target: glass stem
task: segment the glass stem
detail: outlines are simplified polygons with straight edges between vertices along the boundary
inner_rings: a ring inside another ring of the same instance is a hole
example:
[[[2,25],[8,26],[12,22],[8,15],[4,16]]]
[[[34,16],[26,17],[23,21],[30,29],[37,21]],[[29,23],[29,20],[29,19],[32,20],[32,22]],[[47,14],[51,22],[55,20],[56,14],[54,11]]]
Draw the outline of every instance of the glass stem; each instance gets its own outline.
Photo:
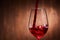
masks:
[[[41,39],[36,39],[39,40]]]
[[[40,38],[37,38],[37,40],[40,40]]]

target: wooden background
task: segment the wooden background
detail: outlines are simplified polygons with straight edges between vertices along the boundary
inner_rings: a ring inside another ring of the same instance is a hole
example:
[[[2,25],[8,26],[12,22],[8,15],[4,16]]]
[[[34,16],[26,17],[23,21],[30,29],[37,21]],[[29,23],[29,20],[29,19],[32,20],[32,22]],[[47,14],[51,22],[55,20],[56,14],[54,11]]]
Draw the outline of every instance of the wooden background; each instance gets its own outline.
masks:
[[[0,40],[36,40],[36,38],[30,34],[28,27],[29,16],[30,14],[30,10],[35,7],[35,4],[36,0],[3,0],[1,1],[0,2]],[[57,0],[39,0],[39,8],[43,7],[46,8],[48,15],[49,28],[47,34],[41,39],[46,40],[60,40],[60,2]]]

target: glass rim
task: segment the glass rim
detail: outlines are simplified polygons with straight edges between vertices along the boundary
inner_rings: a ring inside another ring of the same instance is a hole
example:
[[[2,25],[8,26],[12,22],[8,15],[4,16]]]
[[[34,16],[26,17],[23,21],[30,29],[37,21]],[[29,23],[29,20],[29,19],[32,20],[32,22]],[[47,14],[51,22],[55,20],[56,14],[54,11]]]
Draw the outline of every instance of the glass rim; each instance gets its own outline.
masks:
[[[39,9],[46,9],[44,8],[36,8]],[[33,9],[37,9],[35,8],[30,8]]]

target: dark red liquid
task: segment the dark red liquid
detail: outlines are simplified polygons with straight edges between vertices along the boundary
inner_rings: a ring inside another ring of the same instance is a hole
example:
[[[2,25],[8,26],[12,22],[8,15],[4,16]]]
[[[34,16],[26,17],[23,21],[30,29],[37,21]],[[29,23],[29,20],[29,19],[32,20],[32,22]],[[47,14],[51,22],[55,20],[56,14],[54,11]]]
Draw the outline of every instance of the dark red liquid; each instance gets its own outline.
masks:
[[[39,26],[35,27],[29,28],[30,32],[38,39],[39,39],[44,36],[45,33],[47,32],[48,28],[44,26]]]
[[[39,0],[36,0],[35,10],[34,19],[33,23],[33,27],[35,27],[36,19],[38,7],[38,4]]]

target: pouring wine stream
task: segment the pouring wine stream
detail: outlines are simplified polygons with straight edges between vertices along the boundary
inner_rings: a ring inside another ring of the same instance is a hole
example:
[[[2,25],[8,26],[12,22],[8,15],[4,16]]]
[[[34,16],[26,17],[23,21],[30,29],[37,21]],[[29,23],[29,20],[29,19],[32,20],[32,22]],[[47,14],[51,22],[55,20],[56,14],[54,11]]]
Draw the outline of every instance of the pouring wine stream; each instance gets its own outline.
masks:
[[[33,23],[33,28],[35,28],[36,18],[37,14],[38,4],[39,0],[36,0],[35,11],[35,13]],[[38,37],[37,40],[39,40]]]
[[[33,23],[33,27],[35,27],[36,19],[37,14],[38,4],[39,0],[36,0],[35,11],[34,19]]]

